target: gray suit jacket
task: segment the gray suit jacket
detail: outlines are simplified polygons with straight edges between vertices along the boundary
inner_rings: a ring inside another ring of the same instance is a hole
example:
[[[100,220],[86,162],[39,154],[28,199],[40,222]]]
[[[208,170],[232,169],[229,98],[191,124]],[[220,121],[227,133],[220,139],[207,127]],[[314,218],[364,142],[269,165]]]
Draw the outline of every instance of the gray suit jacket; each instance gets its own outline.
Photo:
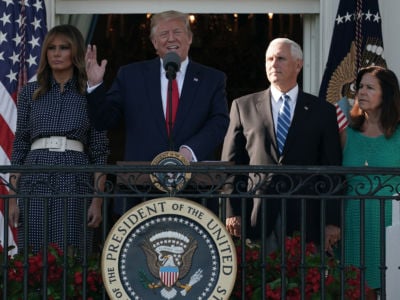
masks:
[[[320,165],[341,165],[341,150],[335,109],[333,105],[310,94],[299,91],[298,97],[292,121],[282,155],[279,155],[271,106],[271,96],[270,89],[244,96],[233,101],[230,114],[230,124],[224,142],[222,154],[222,160],[235,162],[240,165]],[[287,220],[288,234],[300,228],[299,207],[299,201],[293,200],[288,202]],[[307,204],[307,227],[315,226],[315,231],[310,234],[311,239],[319,233],[319,203]],[[267,231],[271,231],[280,206],[278,198],[275,202],[271,201],[268,210]],[[276,193],[272,183],[277,179],[265,173],[262,178],[265,182],[263,192]],[[227,211],[233,215],[240,215],[240,201],[232,199],[228,207],[232,206],[232,211]],[[327,214],[329,223],[338,223],[338,214]],[[307,193],[312,193],[308,186]],[[257,210],[258,220],[260,215]],[[253,210],[249,208],[249,213]]]

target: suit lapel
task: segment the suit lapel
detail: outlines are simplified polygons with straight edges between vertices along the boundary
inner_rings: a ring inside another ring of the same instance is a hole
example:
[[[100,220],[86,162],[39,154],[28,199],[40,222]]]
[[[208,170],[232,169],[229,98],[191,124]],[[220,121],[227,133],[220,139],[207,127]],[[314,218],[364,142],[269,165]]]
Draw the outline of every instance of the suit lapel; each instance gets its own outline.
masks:
[[[143,81],[147,86],[148,100],[150,105],[149,106],[152,112],[149,116],[154,118],[154,121],[160,129],[160,132],[164,132],[167,137],[167,131],[165,119],[162,105],[160,71],[161,65],[160,59],[156,58],[150,62],[148,66],[144,71],[144,77]]]
[[[190,109],[195,102],[198,89],[203,78],[201,71],[197,68],[195,63],[194,63],[189,60],[189,63],[186,72],[182,89],[179,101],[178,109],[176,117],[175,125],[173,131],[176,134],[182,126],[181,125],[184,121],[187,116],[189,115]]]
[[[266,133],[265,137],[266,139],[265,144],[265,148],[267,152],[271,152],[268,155],[277,161],[279,156],[278,151],[275,130],[271,105],[271,96],[270,89],[267,89],[262,95],[261,97],[256,100],[256,104],[257,110],[263,123],[265,127]],[[272,145],[272,147],[269,146]]]
[[[294,140],[295,142],[295,137],[298,136],[297,132],[304,124],[304,122],[307,122],[307,118],[309,117],[309,111],[311,108],[312,103],[310,103],[310,99],[306,97],[305,96],[303,92],[299,90],[299,92],[293,118],[288,133],[286,140],[283,155],[288,150],[293,143]]]

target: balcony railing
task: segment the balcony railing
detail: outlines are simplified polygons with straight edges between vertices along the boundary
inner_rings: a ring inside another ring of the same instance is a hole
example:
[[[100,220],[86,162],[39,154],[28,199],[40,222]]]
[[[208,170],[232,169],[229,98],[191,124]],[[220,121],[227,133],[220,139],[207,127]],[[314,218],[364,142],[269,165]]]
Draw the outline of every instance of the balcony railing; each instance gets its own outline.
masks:
[[[81,183],[90,188],[91,192],[86,194],[68,193],[51,189],[51,194],[35,195],[36,198],[43,198],[48,202],[56,198],[76,198],[85,201],[95,196],[103,198],[103,221],[97,233],[93,247],[87,247],[76,255],[81,262],[83,278],[82,291],[83,299],[87,298],[89,287],[88,282],[89,256],[96,252],[100,253],[112,226],[116,221],[111,208],[112,203],[131,198],[146,200],[164,197],[176,197],[198,201],[204,205],[211,202],[217,203],[217,216],[225,223],[226,200],[242,202],[241,212],[244,219],[254,198],[260,198],[262,215],[261,236],[265,237],[268,227],[265,214],[272,199],[280,199],[279,213],[281,217],[278,230],[281,234],[278,243],[281,249],[285,246],[287,223],[286,213],[288,201],[298,201],[301,218],[301,225],[299,229],[299,269],[298,299],[308,299],[309,287],[306,279],[311,268],[308,264],[306,248],[307,216],[305,207],[308,200],[318,200],[320,205],[319,221],[322,229],[326,226],[327,219],[324,213],[329,203],[338,202],[341,216],[341,241],[336,252],[337,268],[336,272],[340,282],[336,299],[350,299],[346,292],[346,276],[344,232],[345,201],[361,200],[359,206],[362,213],[370,198],[380,202],[379,210],[375,213],[380,216],[380,255],[380,299],[388,299],[386,285],[391,279],[388,275],[388,270],[398,272],[400,265],[390,265],[386,256],[387,245],[385,223],[385,204],[397,200],[400,189],[400,171],[394,168],[375,168],[371,167],[353,168],[317,166],[236,166],[211,162],[194,164],[189,166],[154,166],[147,164],[129,164],[102,166],[68,167],[64,166],[38,166],[32,167],[0,166],[0,174],[18,173],[22,174],[47,173],[52,177],[62,173],[90,173],[101,172],[106,179],[104,190],[100,190],[97,184],[92,181]],[[249,270],[248,256],[252,248],[235,240],[238,245],[238,276],[235,287],[237,299],[248,299],[248,278],[256,275]],[[330,299],[328,285],[322,284],[328,280],[329,266],[324,247],[317,245],[318,260],[316,277],[319,284],[317,287],[320,299]],[[279,263],[276,272],[280,272],[275,283],[279,282],[279,299],[286,299],[291,288],[288,270],[290,262],[286,252],[282,251],[276,259]],[[369,238],[364,231],[366,216],[361,213],[360,224],[360,264],[354,267],[358,268],[360,284],[358,288],[359,299],[365,299],[365,290],[367,286],[365,275],[365,240]],[[1,299],[11,299],[13,285],[9,270],[13,267],[7,251],[3,251],[1,262]],[[267,283],[270,279],[271,271],[267,257],[269,246],[266,237],[255,242],[261,259],[258,265],[260,282]],[[22,260],[22,273],[19,284],[24,288],[21,296],[15,299],[28,299],[28,291],[31,278],[29,267],[31,263],[26,250]],[[49,260],[44,255],[41,273],[41,287],[37,290],[38,299],[47,299],[48,284]],[[68,265],[67,256],[63,257],[59,286],[62,286],[60,298],[67,299]],[[267,299],[266,294],[271,287],[260,283],[258,299]],[[4,199],[5,213],[5,227],[8,223],[9,195],[0,195]],[[25,219],[21,220],[20,232],[28,229],[27,215],[31,212],[25,211]],[[32,195],[28,193],[23,194],[17,189],[17,198],[21,201],[27,201]],[[241,241],[246,241],[246,220],[242,219]],[[98,299],[109,299],[104,288],[97,292]],[[179,178],[171,184],[165,174],[177,174]],[[2,184],[12,188],[6,175],[2,175]],[[42,245],[46,255],[49,242],[45,236]],[[11,237],[5,229],[3,244],[7,244]],[[320,230],[319,239],[325,241],[325,230]],[[23,245],[27,246],[29,238],[25,233]],[[61,250],[67,254],[69,250],[66,244]],[[30,182],[33,191],[38,182]],[[66,227],[68,220],[64,217],[62,226]],[[51,182],[40,182],[41,185],[46,184],[51,188]],[[45,219],[45,231],[50,229]],[[154,176],[158,177],[158,182],[154,185]],[[185,299],[178,294],[175,299]],[[86,228],[81,229],[86,234]]]

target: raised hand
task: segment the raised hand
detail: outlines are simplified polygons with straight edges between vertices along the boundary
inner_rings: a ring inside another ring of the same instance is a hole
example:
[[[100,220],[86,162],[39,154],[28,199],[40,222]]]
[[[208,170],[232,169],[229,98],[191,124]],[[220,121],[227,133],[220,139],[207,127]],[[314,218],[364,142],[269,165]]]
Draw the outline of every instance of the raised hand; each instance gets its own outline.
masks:
[[[89,87],[91,87],[99,84],[103,82],[104,72],[105,74],[105,69],[107,64],[107,60],[103,59],[100,64],[98,64],[97,59],[97,49],[95,45],[88,45],[85,57],[86,69],[86,71],[88,79],[88,83]]]

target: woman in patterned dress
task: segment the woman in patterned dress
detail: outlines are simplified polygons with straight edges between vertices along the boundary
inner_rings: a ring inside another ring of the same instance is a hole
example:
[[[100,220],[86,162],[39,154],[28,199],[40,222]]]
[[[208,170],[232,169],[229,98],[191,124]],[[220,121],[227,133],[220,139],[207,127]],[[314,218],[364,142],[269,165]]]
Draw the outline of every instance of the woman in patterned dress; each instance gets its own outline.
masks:
[[[399,84],[395,74],[390,70],[376,66],[360,69],[356,82],[356,101],[350,113],[351,117],[350,127],[346,128],[342,137],[343,151],[343,165],[354,167],[366,166],[375,167],[400,167],[400,132],[399,128],[400,114],[400,97]],[[378,176],[370,174],[369,176],[347,176],[349,195],[355,195],[355,199],[345,201],[345,258],[346,264],[360,266],[360,200],[356,200],[357,195],[366,194],[377,189],[375,195],[391,197],[400,186],[400,181],[397,176],[393,178],[386,176]],[[365,204],[365,273],[367,286],[372,289],[367,293],[366,300],[377,299],[377,292],[380,287],[380,238],[380,200],[366,199]],[[391,225],[392,217],[391,201],[385,201],[385,226]],[[378,185],[384,183],[383,187]]]
[[[72,166],[99,165],[106,164],[109,150],[106,132],[95,130],[90,123],[87,110],[86,89],[87,79],[85,71],[85,46],[83,38],[78,29],[70,25],[59,25],[49,31],[44,41],[37,76],[37,82],[28,83],[21,91],[18,97],[18,117],[12,156],[12,165]],[[10,223],[20,228],[18,234],[18,247],[20,251],[27,247],[35,253],[46,246],[45,229],[47,229],[47,243],[56,243],[65,250],[71,245],[81,255],[84,248],[91,250],[93,237],[93,228],[98,227],[102,220],[102,198],[87,199],[80,195],[93,193],[93,187],[101,189],[104,184],[104,177],[97,173],[93,174],[74,172],[50,172],[48,173],[31,173],[11,174],[11,183],[16,187],[19,197],[10,200]],[[70,194],[75,194],[75,196],[61,197]],[[27,228],[28,235],[24,235]]]

